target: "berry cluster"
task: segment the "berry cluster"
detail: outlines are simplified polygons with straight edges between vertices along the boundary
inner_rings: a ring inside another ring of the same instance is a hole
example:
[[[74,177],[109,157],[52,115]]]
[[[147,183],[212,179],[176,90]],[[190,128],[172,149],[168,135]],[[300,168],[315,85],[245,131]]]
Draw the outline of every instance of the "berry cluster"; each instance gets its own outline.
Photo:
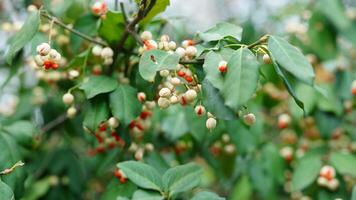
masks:
[[[232,143],[229,135],[225,133],[225,134],[222,135],[220,140],[215,141],[210,148],[211,153],[215,156],[219,156],[220,154],[224,152],[229,155],[235,153],[236,151],[236,146]]]
[[[127,178],[127,177],[125,173],[120,169],[117,169],[116,171],[115,169],[114,176],[119,179],[120,182],[124,184],[125,182],[126,184]]]
[[[56,51],[55,49],[51,49],[51,46],[47,43],[43,43],[39,45],[36,47],[37,54],[34,58],[34,60],[36,63],[38,67],[42,67],[47,70],[52,69],[57,69],[61,60],[61,54]]]
[[[98,153],[102,153],[106,150],[112,149],[116,147],[123,147],[125,146],[125,142],[119,135],[116,131],[116,128],[120,127],[119,126],[119,120],[114,117],[110,117],[107,121],[102,122],[98,127],[94,134],[97,142],[98,142],[98,144],[95,149],[89,150],[89,155],[94,155]]]
[[[104,17],[108,9],[107,10],[107,6],[105,2],[101,1],[98,1],[93,4],[91,9],[93,14],[96,16]]]
[[[104,47],[104,48],[99,45],[97,45],[92,48],[92,53],[94,56],[101,57],[103,60],[103,64],[107,66],[112,64],[113,62],[113,57],[114,53],[112,49],[109,47]]]
[[[335,190],[337,189],[339,185],[339,181],[335,178],[336,172],[335,174],[335,170],[332,166],[326,165],[322,167],[320,171],[319,177],[317,181],[318,185],[325,187],[331,190]]]

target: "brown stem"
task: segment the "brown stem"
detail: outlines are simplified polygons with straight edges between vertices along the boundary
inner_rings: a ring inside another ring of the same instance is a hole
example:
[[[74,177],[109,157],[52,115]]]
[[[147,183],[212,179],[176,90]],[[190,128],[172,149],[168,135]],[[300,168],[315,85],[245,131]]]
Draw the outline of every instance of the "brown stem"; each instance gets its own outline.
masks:
[[[57,17],[52,16],[49,14],[43,11],[40,11],[41,16],[45,17],[46,18],[56,24],[73,33],[84,39],[96,44],[104,46],[107,46],[107,44],[103,42],[97,40],[77,30],[70,27],[61,21],[56,18]]]
[[[260,39],[253,43],[247,46],[247,48],[251,49],[252,48],[260,44],[267,42],[268,36],[269,35],[265,35],[260,38]]]

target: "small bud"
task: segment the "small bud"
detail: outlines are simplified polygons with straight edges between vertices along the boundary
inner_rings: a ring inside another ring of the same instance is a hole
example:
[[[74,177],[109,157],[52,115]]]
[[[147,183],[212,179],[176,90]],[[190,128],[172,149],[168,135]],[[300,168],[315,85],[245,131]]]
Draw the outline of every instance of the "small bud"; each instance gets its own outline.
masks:
[[[224,147],[224,151],[228,154],[230,154],[234,153],[236,149],[234,144],[229,144]]]
[[[32,4],[27,7],[27,11],[30,12],[30,13],[38,10],[36,6]]]
[[[78,77],[79,75],[79,74],[78,70],[71,70],[68,72],[69,76],[70,79],[74,79]]]
[[[264,54],[263,56],[263,60],[264,64],[271,64],[271,59],[269,55],[268,54]]]
[[[162,97],[169,97],[171,94],[171,90],[167,88],[162,88],[159,92],[159,96]]]
[[[159,107],[163,109],[168,108],[170,104],[170,100],[164,97],[161,97],[157,100],[159,101],[157,102]]]
[[[190,102],[194,101],[197,96],[197,94],[195,90],[190,89],[186,91],[184,95],[185,99],[186,99],[186,101]]]
[[[62,98],[62,101],[67,105],[71,105],[72,104],[74,100],[74,96],[70,93],[69,92],[65,94],[64,94]]]
[[[101,55],[103,48],[101,46],[97,45],[95,45],[92,49],[92,51],[93,55],[97,56],[101,56]]]
[[[43,43],[39,45],[38,45],[36,49],[37,53],[42,56],[44,56],[48,55],[51,49],[50,45],[47,43]]]
[[[230,142],[230,136],[227,134],[223,134],[222,137],[222,141],[226,143]]]
[[[113,117],[111,117],[110,119],[109,117],[108,124],[109,126],[114,129],[118,127],[119,125],[119,120],[117,118]]]
[[[206,121],[206,127],[210,130],[214,129],[215,128],[217,123],[215,118],[208,118]]]
[[[106,47],[102,49],[101,53],[101,57],[104,58],[111,58],[112,57],[114,53],[112,49],[110,47]]]
[[[145,144],[145,149],[150,152],[152,152],[154,149],[154,145],[152,143],[149,143]]]
[[[218,65],[218,70],[222,73],[226,73],[227,69],[227,62],[223,60],[224,61],[220,61]]]
[[[144,149],[140,148],[135,152],[134,158],[135,157],[136,160],[142,160],[142,159],[144,155]]]
[[[143,32],[142,32],[140,37],[141,37],[142,40],[151,40],[152,38],[152,33],[149,31],[145,31]]]
[[[160,76],[164,77],[168,77],[169,73],[170,73],[169,70],[161,70],[160,72]]]
[[[77,109],[76,108],[72,106],[73,107],[68,108],[67,112],[67,116],[68,118],[72,118],[76,115],[77,111]]]
[[[103,64],[107,66],[111,65],[113,63],[113,59],[110,57],[104,59],[104,63]]]
[[[205,107],[201,105],[199,105],[195,107],[195,112],[199,117],[204,115],[206,112]]]
[[[139,92],[138,94],[137,92],[137,97],[140,102],[144,102],[146,99],[146,94],[143,92]]]
[[[186,49],[186,55],[193,57],[194,56],[197,54],[197,50],[195,46],[188,46]]]
[[[256,118],[254,114],[253,113],[249,113],[243,116],[243,117],[245,124],[249,125],[250,126],[254,124],[256,120]]]
[[[175,51],[180,57],[181,58],[185,56],[186,54],[186,50],[184,48],[180,47],[178,47]]]

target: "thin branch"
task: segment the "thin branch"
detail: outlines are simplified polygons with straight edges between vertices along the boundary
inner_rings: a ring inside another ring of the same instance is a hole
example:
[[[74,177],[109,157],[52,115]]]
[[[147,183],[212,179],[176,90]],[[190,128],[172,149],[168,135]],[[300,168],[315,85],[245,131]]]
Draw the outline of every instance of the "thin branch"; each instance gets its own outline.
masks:
[[[11,168],[4,169],[3,171],[0,171],[0,175],[5,175],[9,174],[14,171],[17,167],[21,167],[25,165],[24,164],[22,161],[20,161],[16,162]]]
[[[107,46],[107,44],[89,36],[77,30],[70,27],[61,21],[56,18],[57,17],[52,16],[49,14],[43,11],[40,11],[41,16],[43,16],[44,17],[67,30],[77,35],[82,38],[91,42],[97,44],[104,46]]]
[[[128,19],[127,14],[125,9],[124,4],[123,2],[120,2],[120,8],[123,15],[125,24],[128,24]]]
[[[46,124],[41,128],[40,133],[42,134],[47,132],[51,130],[61,124],[65,122],[68,118],[67,119],[67,114],[65,113],[58,116],[58,117]]]
[[[268,38],[268,35],[265,35],[260,38],[260,39],[253,43],[247,46],[247,48],[251,49],[256,46],[258,45],[266,42]]]

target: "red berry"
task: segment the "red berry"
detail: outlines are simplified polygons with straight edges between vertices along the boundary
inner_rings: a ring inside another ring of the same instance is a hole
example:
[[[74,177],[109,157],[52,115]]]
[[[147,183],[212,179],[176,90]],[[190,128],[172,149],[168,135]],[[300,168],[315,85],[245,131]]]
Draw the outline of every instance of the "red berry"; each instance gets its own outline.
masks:
[[[58,64],[56,63],[52,63],[52,69],[57,69],[58,68]]]
[[[178,71],[177,74],[178,76],[183,77],[185,76],[185,72],[183,71]]]
[[[218,68],[221,73],[226,73],[227,71],[227,66],[225,65],[221,65],[223,66],[219,66],[219,68]]]
[[[151,116],[151,113],[147,111],[143,111],[142,113],[141,111],[140,118],[144,120]]]
[[[134,120],[130,122],[132,123],[129,124],[129,128],[132,129],[136,126],[136,121]]]
[[[106,124],[100,124],[99,127],[100,132],[102,132],[106,131],[107,127]]]
[[[186,76],[184,77],[186,81],[190,83],[191,81],[192,83],[193,79],[191,76]]]
[[[46,70],[50,69],[52,66],[52,61],[48,60],[44,61],[44,64],[43,65]]]

